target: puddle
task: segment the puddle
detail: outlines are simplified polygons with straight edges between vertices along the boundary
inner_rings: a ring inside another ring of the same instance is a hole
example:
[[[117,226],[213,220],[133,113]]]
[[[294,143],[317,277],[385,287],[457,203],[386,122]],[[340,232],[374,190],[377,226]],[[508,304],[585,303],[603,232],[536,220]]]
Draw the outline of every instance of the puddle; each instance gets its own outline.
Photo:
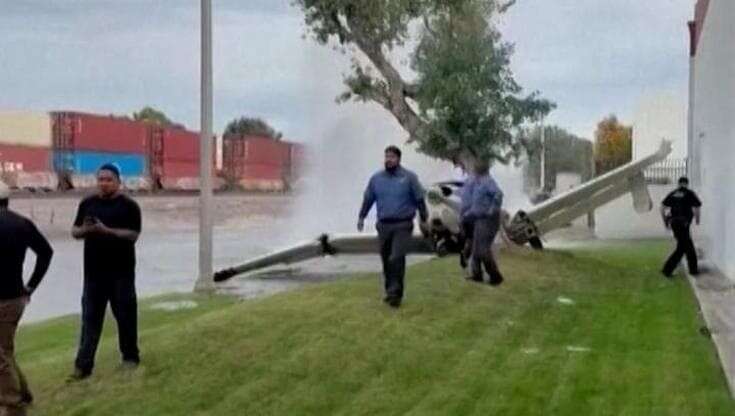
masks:
[[[161,302],[151,305],[149,309],[169,311],[173,311],[189,309],[193,309],[199,306],[195,301],[187,300],[182,301]]]
[[[565,305],[574,305],[575,303],[572,299],[565,297],[558,297],[557,300],[558,303]]]
[[[584,352],[590,352],[591,350],[590,348],[577,346],[567,346],[566,349],[569,352],[577,352],[581,353]]]

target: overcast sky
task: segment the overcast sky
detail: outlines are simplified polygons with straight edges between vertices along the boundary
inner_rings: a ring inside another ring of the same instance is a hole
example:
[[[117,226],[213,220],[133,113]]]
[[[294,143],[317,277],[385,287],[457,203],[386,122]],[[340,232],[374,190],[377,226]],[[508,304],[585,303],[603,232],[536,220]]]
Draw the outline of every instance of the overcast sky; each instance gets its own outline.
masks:
[[[13,0],[0,4],[0,109],[56,110],[68,109],[117,114],[130,113],[148,104],[157,107],[194,130],[199,125],[199,0]],[[630,122],[637,102],[644,96],[666,91],[685,98],[688,68],[686,23],[692,12],[694,0],[521,0],[500,23],[505,37],[517,45],[512,64],[519,83],[527,90],[538,90],[559,105],[549,120],[589,138],[597,121],[611,112]],[[349,104],[338,109],[333,98],[342,90],[340,76],[347,67],[345,56],[303,38],[304,28],[299,11],[289,5],[290,0],[214,0],[215,32],[215,127],[219,132],[230,119],[243,114],[264,117],[293,140],[308,141],[336,120],[361,116],[364,104]]]

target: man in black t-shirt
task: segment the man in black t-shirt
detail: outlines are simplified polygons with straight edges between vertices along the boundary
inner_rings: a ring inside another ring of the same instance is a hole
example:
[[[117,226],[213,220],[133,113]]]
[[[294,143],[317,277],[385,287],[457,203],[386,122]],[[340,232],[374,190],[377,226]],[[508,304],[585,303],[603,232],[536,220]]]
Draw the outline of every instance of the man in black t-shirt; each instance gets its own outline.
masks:
[[[47,272],[53,255],[53,251],[47,240],[30,220],[19,215],[8,208],[9,204],[10,189],[0,180],[0,415],[25,415],[25,409],[33,400],[27,381],[15,359],[15,338],[17,327],[25,308],[30,301],[31,296]],[[35,253],[36,259],[34,270],[26,285],[23,281],[23,267],[28,249]]]
[[[107,164],[101,167],[97,174],[98,194],[86,198],[80,203],[72,231],[73,238],[84,239],[84,286],[82,300],[82,325],[80,342],[72,380],[79,380],[91,375],[94,364],[94,358],[102,330],[106,308],[108,301],[118,325],[119,345],[124,368],[135,368],[140,361],[137,340],[137,298],[135,288],[135,244],[141,231],[141,213],[138,204],[127,196],[120,193],[120,173],[116,166]]]
[[[670,278],[684,255],[686,255],[690,275],[698,275],[698,268],[696,251],[690,233],[690,226],[693,219],[699,224],[700,220],[700,208],[702,204],[696,194],[688,188],[689,180],[683,176],[679,181],[679,187],[667,196],[662,203],[661,211],[665,226],[672,229],[677,242],[677,247],[665,263],[662,272],[665,276]]]

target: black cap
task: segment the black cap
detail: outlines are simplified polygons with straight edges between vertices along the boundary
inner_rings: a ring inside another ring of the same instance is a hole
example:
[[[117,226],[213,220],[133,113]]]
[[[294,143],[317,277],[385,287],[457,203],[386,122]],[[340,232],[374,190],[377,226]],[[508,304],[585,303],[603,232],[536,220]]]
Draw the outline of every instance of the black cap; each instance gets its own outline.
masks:
[[[682,183],[689,184],[689,181],[687,177],[685,176],[683,176],[679,178],[678,183]]]
[[[118,180],[120,180],[120,171],[118,167],[111,163],[106,163],[101,166],[98,170],[98,172],[103,170],[111,172],[115,175]]]

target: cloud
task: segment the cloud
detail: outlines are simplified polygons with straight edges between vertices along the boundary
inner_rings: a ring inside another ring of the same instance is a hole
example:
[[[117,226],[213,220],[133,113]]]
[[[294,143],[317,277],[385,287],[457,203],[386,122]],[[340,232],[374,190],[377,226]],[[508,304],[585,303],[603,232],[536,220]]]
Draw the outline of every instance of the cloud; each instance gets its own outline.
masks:
[[[0,20],[0,77],[5,80],[0,106],[41,110],[68,108],[107,113],[129,113],[147,104],[154,105],[193,128],[198,128],[199,82],[199,1],[170,0],[103,0],[32,0],[21,2],[5,2]],[[685,23],[692,10],[689,0],[621,0],[614,2],[603,0],[523,0],[502,18],[502,32],[517,47],[512,64],[518,80],[527,91],[538,90],[559,105],[549,120],[589,138],[598,120],[612,111],[630,121],[636,101],[647,91],[665,90],[685,94],[687,71],[687,43]],[[349,68],[347,58],[306,38],[300,12],[286,0],[213,0],[214,14],[216,129],[221,130],[228,120],[246,113],[270,119],[291,138],[307,138],[321,133],[327,124],[337,121],[335,114],[358,116],[364,107],[355,103],[338,108],[333,99],[342,90],[341,74]]]

